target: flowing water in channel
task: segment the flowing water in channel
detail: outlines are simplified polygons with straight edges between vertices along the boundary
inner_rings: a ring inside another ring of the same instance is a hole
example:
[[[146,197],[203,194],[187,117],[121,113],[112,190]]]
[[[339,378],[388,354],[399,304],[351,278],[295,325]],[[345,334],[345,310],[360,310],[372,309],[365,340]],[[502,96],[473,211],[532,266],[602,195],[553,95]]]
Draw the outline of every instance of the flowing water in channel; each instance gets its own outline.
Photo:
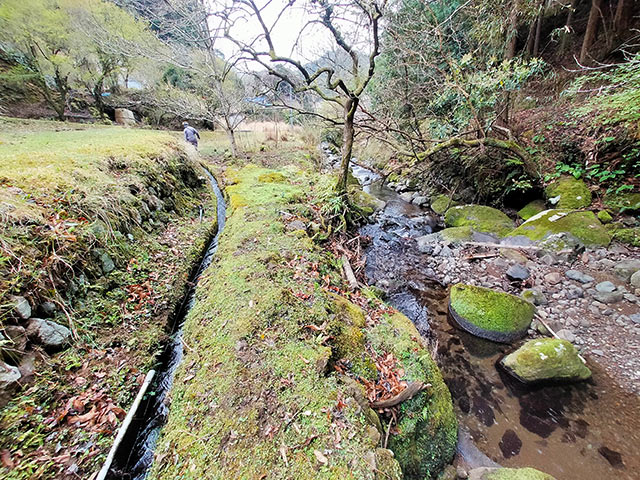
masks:
[[[452,395],[460,425],[460,437],[456,462],[469,467],[500,465],[507,467],[531,466],[555,476],[559,480],[625,480],[640,479],[640,399],[622,390],[590,358],[589,365],[593,372],[593,379],[578,384],[537,387],[527,387],[509,377],[497,367],[497,363],[512,347],[477,338],[453,326],[447,315],[447,291],[438,281],[412,239],[433,232],[438,220],[425,210],[403,201],[396,192],[384,187],[372,172],[355,166],[352,171],[364,186],[365,191],[388,203],[376,217],[375,222],[361,228],[361,235],[372,238],[366,252],[366,274],[369,283],[378,285],[387,291],[390,303],[411,318],[422,335],[437,346],[438,362]]]
[[[175,372],[183,357],[182,329],[186,316],[195,303],[196,288],[202,274],[210,264],[218,248],[218,241],[225,224],[226,214],[226,204],[222,193],[215,179],[208,170],[204,170],[217,199],[217,232],[209,244],[197,269],[190,278],[188,290],[173,318],[172,333],[159,360],[156,376],[139,408],[123,442],[118,449],[114,463],[109,473],[108,479],[123,479],[142,480],[146,478],[152,463],[156,442],[168,416],[167,397],[173,383]]]

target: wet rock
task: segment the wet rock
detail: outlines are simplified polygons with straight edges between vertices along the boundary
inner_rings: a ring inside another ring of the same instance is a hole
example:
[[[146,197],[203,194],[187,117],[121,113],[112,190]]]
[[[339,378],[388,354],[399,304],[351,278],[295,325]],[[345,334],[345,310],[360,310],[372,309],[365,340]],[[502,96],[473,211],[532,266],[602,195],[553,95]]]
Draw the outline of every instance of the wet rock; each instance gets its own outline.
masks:
[[[451,257],[453,256],[453,252],[447,245],[443,246],[439,253],[439,256],[444,257]]]
[[[568,270],[564,273],[568,278],[579,282],[584,284],[585,283],[593,282],[594,278],[584,273],[577,270]]]
[[[503,435],[499,443],[499,447],[505,459],[506,458],[510,458],[519,454],[522,446],[522,441],[515,432],[511,429],[507,429]]]
[[[13,310],[16,315],[20,318],[24,320],[31,318],[32,311],[31,307],[28,301],[25,297],[19,296],[15,296],[10,299],[13,305]]]
[[[529,270],[525,267],[519,264],[515,264],[508,268],[506,275],[510,280],[523,281],[529,278],[530,274]]]
[[[570,330],[566,329],[560,329],[560,330],[556,332],[557,336],[561,339],[565,340],[572,343],[576,341],[576,336]]]
[[[18,382],[22,376],[18,368],[0,361],[0,406],[4,405],[9,399]]]
[[[57,307],[55,303],[46,301],[48,302],[44,302],[39,306],[38,310],[41,315],[47,317],[53,317],[57,311]]]
[[[631,285],[636,288],[640,288],[640,270],[638,271],[637,271],[631,275],[630,280]]]
[[[471,470],[469,473],[468,480],[556,480],[552,476],[535,469],[529,467],[516,469],[514,468],[490,468],[482,467],[480,468]]]
[[[470,226],[475,231],[485,233],[494,234],[503,237],[513,229],[514,225],[513,221],[505,214],[499,210],[487,206],[479,205],[465,205],[450,208],[445,215],[445,223],[447,227],[455,227]]]
[[[501,361],[502,366],[513,376],[526,383],[534,383],[546,381],[578,381],[587,379],[591,376],[591,372],[581,360],[577,350],[569,341],[555,338],[547,338],[543,339],[531,340],[514,352],[504,357]]]
[[[558,263],[558,259],[553,255],[550,253],[545,253],[540,259],[540,263],[547,266],[552,266]]]
[[[597,292],[603,292],[608,293],[612,292],[617,289],[616,288],[616,287],[612,282],[608,281],[604,281],[597,284],[596,284],[595,288]]]
[[[597,292],[593,295],[594,299],[604,304],[611,304],[619,302],[623,299],[623,292],[619,291],[615,291],[611,292]]]
[[[545,195],[549,202],[557,208],[568,209],[578,209],[587,207],[591,204],[592,196],[590,191],[586,184],[581,180],[577,179],[572,176],[563,176],[548,186],[545,190]]]
[[[419,206],[423,206],[427,204],[429,202],[429,198],[425,196],[418,196],[414,198],[413,197],[412,203]]]
[[[71,337],[71,331],[66,327],[49,320],[32,318],[27,325],[26,332],[29,339],[43,346],[46,350],[51,351],[61,350],[69,341]]]
[[[422,253],[431,254],[435,245],[439,242],[441,238],[439,233],[432,233],[416,238],[416,242],[418,250]]]
[[[543,292],[538,289],[534,288],[529,288],[531,289],[526,289],[521,292],[520,296],[527,301],[537,306],[547,305],[548,301],[546,297]]]
[[[615,275],[623,281],[625,282],[629,282],[634,273],[640,271],[640,260],[630,259],[617,263],[614,267],[614,271]]]
[[[531,323],[536,308],[530,303],[516,296],[495,290],[463,284],[458,284],[451,287],[449,308],[454,320],[465,330],[479,337],[499,342],[508,343],[525,335]]]
[[[545,282],[551,284],[551,285],[555,285],[561,282],[562,281],[562,277],[560,273],[556,272],[551,272],[547,274],[544,277]]]
[[[400,193],[400,198],[404,201],[410,203],[412,202],[413,198],[414,192],[405,192],[401,194]]]
[[[463,480],[467,479],[468,478],[468,474],[467,470],[463,467],[459,465],[456,469],[456,475],[458,479]]]

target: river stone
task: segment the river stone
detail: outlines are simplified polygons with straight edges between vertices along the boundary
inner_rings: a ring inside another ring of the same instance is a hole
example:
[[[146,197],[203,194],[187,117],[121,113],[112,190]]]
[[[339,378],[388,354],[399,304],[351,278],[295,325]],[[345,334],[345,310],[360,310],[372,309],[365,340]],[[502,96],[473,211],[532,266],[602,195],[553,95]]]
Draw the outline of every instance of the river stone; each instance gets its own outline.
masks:
[[[554,477],[538,470],[529,467],[516,469],[514,468],[490,468],[482,467],[469,471],[468,480],[556,480]]]
[[[557,272],[549,272],[551,273],[547,273],[544,277],[544,280],[548,283],[552,285],[556,285],[562,281],[562,276]]]
[[[71,336],[71,331],[66,327],[49,320],[40,319],[36,318],[32,318],[27,325],[26,332],[28,337],[34,342],[43,345],[48,350],[52,351],[59,350],[67,344]]]
[[[429,198],[425,196],[418,196],[414,198],[413,197],[412,203],[418,206],[422,206],[426,205],[429,201]]]
[[[591,376],[591,372],[581,360],[575,347],[568,341],[555,338],[545,338],[528,341],[517,350],[504,357],[501,361],[501,365],[512,375],[524,383],[534,383],[548,381],[574,381],[585,380]]]
[[[24,320],[31,318],[32,311],[31,307],[27,299],[21,296],[14,296],[11,300],[13,304],[13,310],[18,317]]]
[[[568,209],[578,209],[587,207],[591,204],[592,196],[590,190],[584,182],[571,176],[565,176],[560,178],[548,186],[545,190],[545,195],[549,202],[557,208]]]
[[[632,286],[636,288],[640,288],[640,270],[638,271],[636,271],[630,278],[630,282]]]
[[[445,223],[447,227],[454,227],[469,226],[478,232],[497,235],[502,238],[513,229],[514,223],[508,216],[499,210],[491,207],[480,205],[465,205],[463,206],[456,206],[448,209],[445,215]]]
[[[571,330],[567,329],[561,329],[556,332],[556,333],[559,338],[565,340],[569,342],[574,342],[576,341],[576,337],[574,333]]]
[[[596,284],[595,288],[597,292],[603,292],[608,293],[612,292],[616,290],[616,287],[612,282],[608,281],[604,281],[597,284]]]
[[[21,374],[18,368],[0,361],[0,406],[2,406],[8,401],[13,390],[17,383],[21,379]]]
[[[529,288],[531,289],[526,289],[521,292],[520,296],[527,301],[535,305],[539,306],[546,305],[548,301],[544,293],[539,290],[535,288]]]
[[[506,259],[514,262],[524,264],[528,262],[528,258],[518,251],[513,249],[501,248],[499,251],[500,255]]]
[[[410,203],[412,202],[413,198],[414,192],[405,192],[400,194],[400,198],[404,201]]]
[[[502,292],[485,288],[462,284],[458,284],[451,287],[449,309],[454,320],[465,330],[479,337],[503,343],[509,343],[524,336],[527,332],[533,318],[535,311],[534,305],[518,297]]]
[[[614,271],[615,275],[623,281],[625,282],[629,282],[634,273],[640,271],[640,260],[630,259],[617,263],[614,267]]]
[[[545,210],[546,210],[545,204],[543,200],[538,199],[533,201],[529,203],[524,207],[518,211],[518,216],[524,220],[527,220],[533,216]]]
[[[566,240],[559,239],[544,247],[556,250],[563,250],[575,247],[571,243],[571,236],[585,246],[606,246],[612,241],[606,230],[593,213],[589,211],[553,210],[544,211],[530,218],[517,228],[508,234],[508,236],[523,235],[534,241],[543,241],[554,235],[561,234],[569,234]]]
[[[594,278],[584,273],[577,270],[568,270],[564,273],[568,278],[579,282],[584,284],[585,283],[589,283],[594,281]]]
[[[529,270],[525,267],[519,264],[515,264],[510,266],[506,272],[506,275],[509,279],[522,281],[528,279],[530,275]]]
[[[624,295],[622,291],[615,291],[611,292],[597,292],[593,295],[594,299],[604,304],[611,304],[619,302],[623,299]]]

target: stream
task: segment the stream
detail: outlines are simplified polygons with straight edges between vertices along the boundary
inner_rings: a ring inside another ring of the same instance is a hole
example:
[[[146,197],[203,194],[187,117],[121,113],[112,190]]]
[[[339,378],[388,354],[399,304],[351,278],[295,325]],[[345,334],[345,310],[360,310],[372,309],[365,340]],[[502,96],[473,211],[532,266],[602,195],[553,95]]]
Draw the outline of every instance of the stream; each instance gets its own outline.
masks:
[[[482,466],[533,467],[552,475],[558,480],[611,479],[640,479],[640,399],[622,390],[592,359],[587,359],[594,376],[588,382],[566,385],[528,387],[513,379],[497,367],[497,362],[514,347],[478,338],[458,329],[451,323],[447,313],[448,293],[426,261],[428,257],[418,251],[413,238],[433,232],[438,229],[438,218],[430,211],[405,202],[396,192],[385,187],[375,173],[355,165],[351,170],[366,192],[386,202],[386,207],[375,215],[373,222],[361,228],[360,234],[371,239],[366,251],[366,276],[369,284],[378,286],[387,292],[389,302],[413,321],[419,331],[437,351],[437,359],[446,383],[451,392],[460,426],[458,452],[454,463],[468,469]]]
[[[183,357],[183,349],[182,332],[185,319],[195,302],[196,289],[201,275],[211,263],[218,248],[219,237],[224,228],[226,216],[226,206],[224,198],[216,180],[208,170],[204,169],[208,180],[217,200],[217,231],[205,250],[202,260],[189,279],[189,287],[172,318],[171,334],[158,361],[155,378],[138,410],[123,442],[119,447],[112,467],[107,478],[112,479],[142,480],[146,478],[153,461],[155,446],[161,430],[165,423],[168,415],[167,396],[172,387],[175,372]]]

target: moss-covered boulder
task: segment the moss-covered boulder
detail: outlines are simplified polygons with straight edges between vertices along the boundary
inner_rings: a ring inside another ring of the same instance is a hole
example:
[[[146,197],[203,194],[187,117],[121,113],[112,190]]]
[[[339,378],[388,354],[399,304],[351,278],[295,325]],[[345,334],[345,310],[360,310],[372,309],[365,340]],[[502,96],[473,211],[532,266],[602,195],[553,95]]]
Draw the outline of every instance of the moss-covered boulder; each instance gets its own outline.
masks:
[[[456,227],[469,226],[478,232],[493,234],[503,237],[514,228],[514,222],[504,213],[494,208],[481,205],[466,205],[462,206],[456,206],[448,209],[445,215],[445,223],[447,227]]]
[[[637,247],[640,247],[640,227],[636,227],[634,228],[620,228],[613,230],[613,234],[612,236],[613,240],[618,241],[625,244]]]
[[[566,209],[576,209],[585,208],[591,205],[592,197],[590,190],[584,182],[571,176],[563,176],[548,186],[545,190],[545,195],[549,203],[557,208]]]
[[[383,209],[387,203],[363,191],[359,185],[357,186],[354,185],[349,188],[349,194],[351,202],[362,210],[365,215],[370,215],[375,211]]]
[[[430,206],[432,210],[436,213],[440,215],[444,215],[447,210],[452,207],[459,205],[456,201],[451,199],[449,196],[442,194],[435,196]]]
[[[521,298],[502,292],[480,287],[462,284],[457,284],[451,287],[449,309],[453,318],[460,327],[476,336],[498,342],[509,343],[524,336],[532,321],[535,311],[535,306]]]
[[[628,192],[622,192],[620,193],[612,193],[606,194],[603,200],[603,204],[608,208],[616,212],[629,211],[640,211],[640,193]]]
[[[543,200],[538,199],[533,201],[529,203],[524,207],[518,211],[518,216],[524,220],[527,220],[537,214],[547,209]]]
[[[426,390],[399,405],[398,434],[389,436],[389,444],[402,468],[405,478],[431,479],[436,477],[452,459],[455,453],[457,441],[457,423],[449,390],[444,382],[439,369],[412,322],[404,315],[397,313],[393,315],[387,315],[374,327],[367,334],[368,341],[374,351],[380,354],[391,353],[399,360],[399,367],[403,369],[407,382],[420,381],[431,386]]]
[[[501,361],[502,366],[512,375],[524,383],[535,383],[547,381],[578,381],[587,379],[591,376],[591,372],[581,359],[575,347],[568,341],[555,338],[545,338],[528,341],[517,350],[504,357]]]
[[[611,239],[606,230],[596,217],[594,213],[589,211],[578,211],[553,209],[544,211],[532,217],[507,235],[512,236],[523,235],[535,241],[541,241],[553,235],[563,233],[567,233],[574,237],[586,246],[605,246],[609,244]]]
[[[468,478],[470,480],[555,480],[555,478],[548,474],[532,468],[491,468],[484,467],[470,470]]]
[[[603,224],[607,224],[611,222],[613,219],[612,215],[606,210],[602,210],[598,212],[597,217]]]

